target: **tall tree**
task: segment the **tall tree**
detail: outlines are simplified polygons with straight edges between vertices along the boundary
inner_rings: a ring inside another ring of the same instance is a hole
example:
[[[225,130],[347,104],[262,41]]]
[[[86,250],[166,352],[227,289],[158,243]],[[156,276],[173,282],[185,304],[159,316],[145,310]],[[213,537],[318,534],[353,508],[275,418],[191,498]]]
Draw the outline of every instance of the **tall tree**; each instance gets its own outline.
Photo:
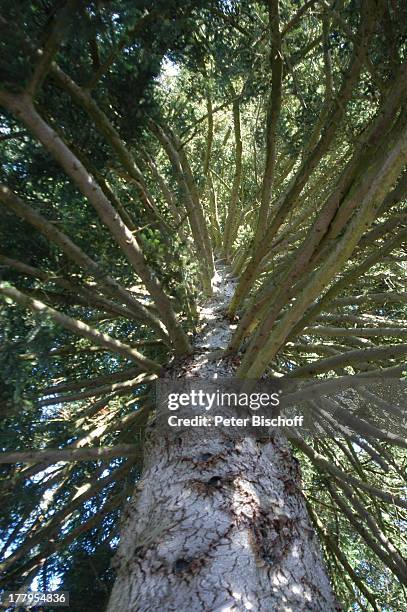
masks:
[[[0,22],[2,37],[0,142],[3,164],[1,187],[1,376],[3,495],[3,588],[21,590],[34,581],[45,590],[57,582],[71,591],[72,610],[107,605],[109,610],[336,610],[342,602],[347,609],[398,610],[405,606],[407,570],[402,529],[405,513],[403,455],[406,439],[355,416],[349,432],[347,406],[340,398],[314,403],[312,409],[328,433],[333,401],[338,435],[311,440],[298,436],[291,444],[280,431],[265,440],[219,434],[208,439],[191,430],[174,440],[154,427],[154,381],[182,378],[303,379],[312,388],[337,390],[367,377],[400,379],[405,371],[405,215],[407,142],[404,2],[380,0],[229,2],[62,1],[6,2]],[[360,392],[386,419],[402,419],[399,406],[374,384]]]

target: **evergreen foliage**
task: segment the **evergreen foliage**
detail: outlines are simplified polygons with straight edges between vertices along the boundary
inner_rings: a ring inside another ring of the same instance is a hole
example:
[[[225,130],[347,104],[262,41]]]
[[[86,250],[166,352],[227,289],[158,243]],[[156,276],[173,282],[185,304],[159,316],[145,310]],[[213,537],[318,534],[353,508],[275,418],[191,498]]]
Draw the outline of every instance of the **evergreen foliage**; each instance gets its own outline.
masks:
[[[153,408],[152,381],[170,365],[188,354],[200,329],[199,307],[210,292],[214,256],[226,258],[239,282],[227,316],[237,324],[231,347],[241,377],[293,376],[323,379],[351,375],[405,376],[406,300],[406,101],[405,27],[407,6],[400,0],[360,0],[255,2],[176,0],[2,1],[0,91],[1,209],[0,236],[0,376],[2,511],[0,522],[4,553],[2,588],[18,590],[36,578],[45,587],[58,577],[60,589],[71,590],[72,610],[103,610],[114,578],[110,563],[119,537],[119,517],[141,472],[144,430]],[[405,586],[405,444],[343,437],[298,446],[309,512],[322,543],[332,583],[345,610],[403,610],[407,604]],[[63,462],[57,458],[7,462],[7,453],[50,449],[113,448],[131,444],[132,452]],[[390,492],[397,503],[386,501],[377,491]],[[371,489],[346,482],[349,475]]]

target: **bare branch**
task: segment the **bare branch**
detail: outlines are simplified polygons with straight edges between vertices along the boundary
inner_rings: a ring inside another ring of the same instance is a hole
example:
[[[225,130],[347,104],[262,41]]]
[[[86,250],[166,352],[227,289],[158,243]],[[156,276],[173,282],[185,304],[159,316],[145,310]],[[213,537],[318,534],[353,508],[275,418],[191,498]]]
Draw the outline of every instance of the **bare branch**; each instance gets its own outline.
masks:
[[[310,8],[315,4],[316,4],[317,0],[307,0],[295,14],[291,19],[283,28],[281,34],[282,38],[292,30],[292,29],[296,27],[305,13]]]
[[[128,471],[134,463],[134,459],[130,459],[120,467],[115,470],[114,469],[106,476],[95,481],[93,477],[83,488],[83,492],[77,492],[63,508],[54,513],[50,519],[42,527],[32,534],[30,532],[21,546],[15,551],[0,565],[0,569],[4,571],[13,566],[19,559],[24,558],[31,549],[51,536],[56,533],[66,519],[78,508],[86,501],[90,499],[112,482],[120,480]]]
[[[339,481],[364,490],[372,496],[382,500],[387,503],[395,505],[402,508],[407,508],[407,501],[388,492],[382,490],[376,487],[358,479],[351,475],[344,472],[335,465],[329,461],[322,455],[310,447],[302,438],[297,437],[293,441],[296,446],[308,456],[312,463],[323,472],[326,472],[334,477]]]
[[[21,218],[31,224],[50,240],[58,245],[66,255],[82,268],[90,272],[101,286],[112,296],[123,301],[136,313],[137,317],[141,317],[149,322],[165,336],[163,327],[157,319],[148,309],[123,287],[101,269],[99,265],[76,245],[70,238],[56,227],[56,226],[26,204],[5,185],[0,185],[0,202],[7,206]],[[28,274],[28,268],[25,269]]]
[[[68,403],[85,399],[91,397],[95,397],[107,394],[112,392],[116,395],[122,395],[128,393],[133,389],[141,385],[156,379],[156,375],[148,376],[144,374],[140,374],[134,378],[128,378],[126,375],[125,380],[98,385],[100,386],[91,386],[82,391],[78,391],[77,393],[65,395],[60,395],[40,400],[38,403],[39,406],[55,405],[55,403]]]
[[[270,54],[272,78],[272,83],[269,95],[267,113],[266,136],[266,158],[261,191],[261,199],[254,239],[254,244],[257,245],[263,237],[266,230],[269,217],[269,209],[273,184],[275,177],[275,170],[277,147],[277,128],[281,107],[283,64],[282,58],[280,26],[279,9],[279,4],[278,0],[268,0],[269,23],[270,33],[270,41],[271,47]]]
[[[304,328],[303,333],[312,335],[323,336],[338,336],[340,337],[355,336],[363,338],[380,337],[389,337],[402,338],[407,336],[407,328],[396,327],[392,328],[379,327],[375,328],[355,328],[357,327],[350,328],[326,326],[318,325]]]
[[[375,162],[360,180],[347,197],[352,200],[357,199],[360,204],[359,210],[351,220],[341,238],[337,240],[323,264],[310,277],[307,284],[302,289],[292,307],[283,315],[270,338],[270,324],[275,316],[261,326],[251,344],[251,350],[247,351],[240,372],[255,378],[262,372],[281,347],[284,341],[303,315],[310,304],[341,268],[350,256],[366,229],[372,223],[383,200],[385,195],[396,181],[407,160],[407,132],[406,127],[403,123],[394,127],[394,145],[391,149],[386,148],[381,155],[377,155]],[[264,340],[270,346],[269,350],[261,347]],[[307,301],[312,294],[311,301]]]
[[[54,23],[52,24],[51,31],[47,39],[43,48],[36,49],[35,53],[39,59],[34,71],[31,79],[26,89],[29,96],[34,98],[41,86],[49,71],[54,58],[64,37],[69,22],[79,3],[78,0],[68,0],[54,18]]]
[[[107,74],[117,58],[124,49],[133,42],[138,33],[146,27],[155,19],[162,19],[162,17],[157,9],[153,9],[149,13],[145,13],[122,37],[115,48],[110,53],[107,57],[94,73],[85,88],[90,90],[94,88],[103,76]]]
[[[0,464],[21,463],[36,463],[45,461],[50,464],[61,462],[90,461],[103,460],[124,456],[139,455],[140,451],[136,446],[130,445],[119,445],[111,447],[81,448],[77,449],[46,449],[38,451],[36,450],[9,452],[4,452],[0,453]]]
[[[161,284],[154,274],[147,265],[137,239],[124,223],[96,181],[58,135],[42,118],[36,111],[30,100],[25,97],[7,95],[3,93],[0,97],[0,101],[23,122],[53,156],[78,187],[95,209],[101,220],[106,226],[126,256],[129,262],[140,277],[154,300],[158,310],[178,353],[184,354],[190,351],[188,338],[177,320],[170,300],[163,290]]]
[[[321,137],[309,155],[303,161],[295,176],[290,182],[286,191],[281,195],[276,203],[271,221],[263,238],[252,251],[250,261],[241,277],[233,299],[229,307],[229,315],[234,315],[243,298],[249,291],[261,262],[270,247],[270,243],[293,208],[298,202],[298,198],[312,173],[329,149],[345,112],[345,107],[350,99],[361,72],[374,25],[374,12],[373,7],[369,8],[365,0],[360,21],[358,40],[354,47],[352,57],[347,71],[344,77],[341,89],[328,114],[324,128],[321,132]]]
[[[242,171],[242,150],[241,127],[239,101],[237,100],[233,102],[233,119],[235,142],[235,171],[233,181],[233,185],[231,191],[230,200],[227,211],[227,217],[225,223],[224,250],[227,257],[229,257],[238,228],[237,218],[237,206],[238,202]]]
[[[0,294],[12,299],[24,307],[41,314],[50,316],[54,321],[69,331],[86,338],[90,340],[95,344],[104,347],[109,350],[120,354],[124,357],[136,362],[146,371],[162,374],[164,370],[162,367],[144,356],[135,349],[105,334],[98,331],[81,321],[72,318],[48,306],[39,300],[31,299],[23,293],[12,287],[2,284],[0,287]]]
[[[288,376],[292,377],[311,376],[315,374],[331,370],[335,370],[346,365],[355,364],[360,368],[362,366],[373,361],[380,361],[400,358],[407,353],[407,344],[399,344],[397,345],[388,345],[376,348],[372,348],[350,351],[322,360],[314,362],[308,365],[294,369]],[[407,335],[407,328],[404,333]]]

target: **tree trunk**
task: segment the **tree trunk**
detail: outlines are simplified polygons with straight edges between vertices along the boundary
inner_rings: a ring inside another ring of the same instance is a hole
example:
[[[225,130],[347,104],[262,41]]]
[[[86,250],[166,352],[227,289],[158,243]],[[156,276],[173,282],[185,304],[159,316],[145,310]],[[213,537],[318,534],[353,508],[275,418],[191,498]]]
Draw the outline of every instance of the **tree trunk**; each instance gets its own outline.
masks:
[[[117,576],[107,611],[214,611],[227,610],[282,611],[319,610],[325,612],[339,609],[329,584],[319,546],[308,516],[301,490],[298,465],[284,437],[278,432],[265,443],[243,437],[228,437],[222,432],[206,437],[191,429],[174,439],[162,434],[152,436],[146,449],[144,473],[133,498],[124,513],[120,546],[115,559]],[[222,347],[231,337],[230,325],[222,316],[233,289],[222,268],[218,267],[220,274],[218,291],[202,312],[208,321],[203,335],[195,347],[201,350],[189,361],[188,373],[202,378],[225,377],[233,375],[233,365],[221,364],[217,373],[215,364],[202,356],[203,347],[211,351]]]

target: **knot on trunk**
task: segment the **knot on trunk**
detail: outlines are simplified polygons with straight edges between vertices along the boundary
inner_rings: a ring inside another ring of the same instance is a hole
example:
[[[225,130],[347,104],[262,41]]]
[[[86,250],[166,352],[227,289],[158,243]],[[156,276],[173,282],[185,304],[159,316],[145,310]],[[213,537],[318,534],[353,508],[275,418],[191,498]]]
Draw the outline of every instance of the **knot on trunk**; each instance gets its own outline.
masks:
[[[274,565],[278,564],[285,556],[291,548],[293,538],[295,521],[289,516],[285,514],[281,514],[274,517],[267,515],[263,515],[257,518],[252,528],[253,538],[253,548],[257,557],[256,566]]]

